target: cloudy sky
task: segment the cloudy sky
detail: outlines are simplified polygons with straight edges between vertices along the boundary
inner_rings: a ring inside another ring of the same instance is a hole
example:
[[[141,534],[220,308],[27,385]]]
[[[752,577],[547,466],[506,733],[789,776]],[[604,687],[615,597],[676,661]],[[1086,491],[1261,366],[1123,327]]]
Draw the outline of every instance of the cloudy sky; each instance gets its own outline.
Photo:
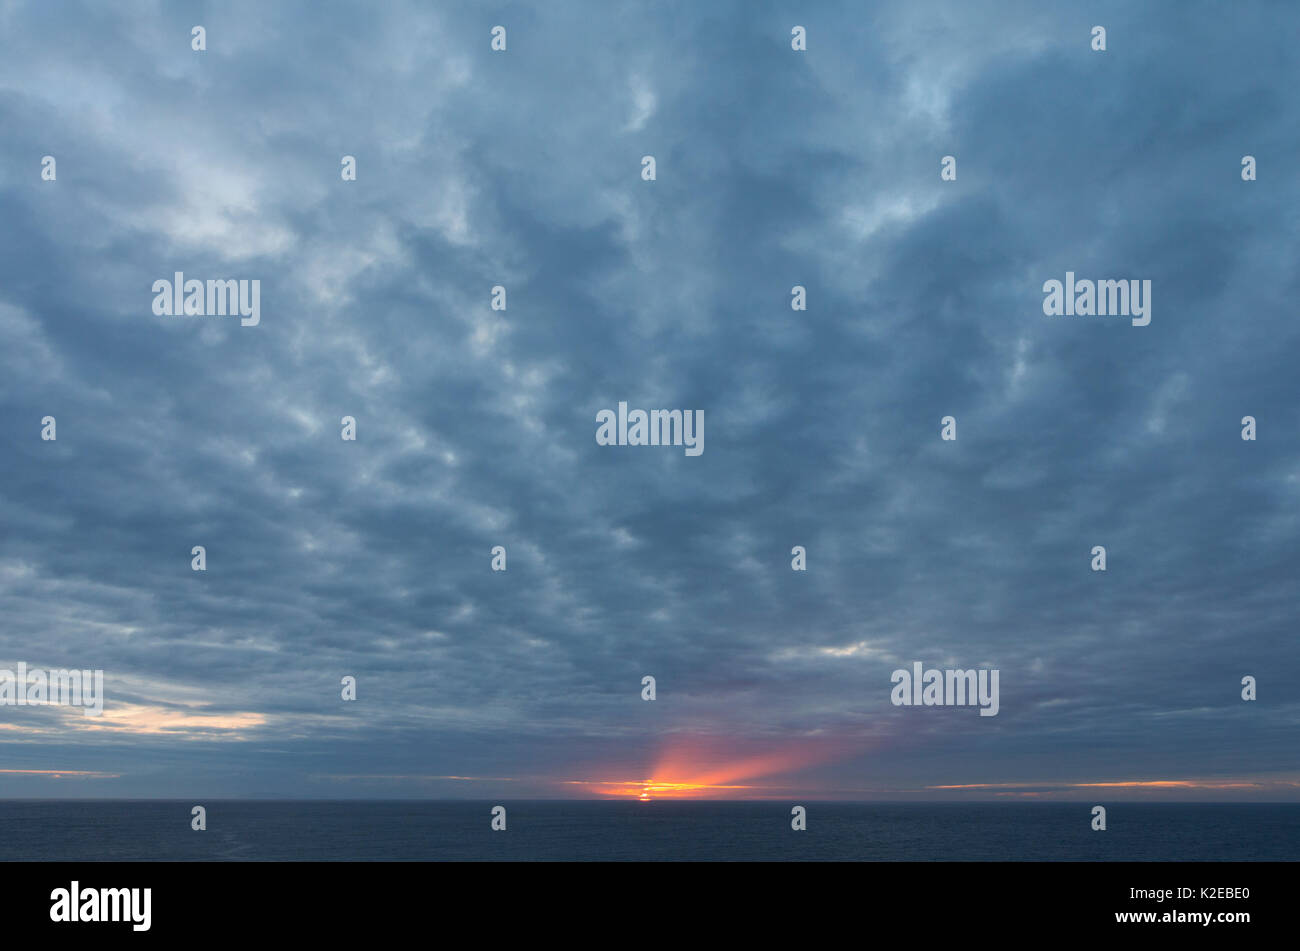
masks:
[[[1300,478],[1295,36],[1300,13],[1281,5],[798,3],[47,4],[0,2],[0,667],[104,669],[107,710],[98,720],[66,707],[0,707],[0,796],[541,797],[671,794],[824,798],[1300,798],[1297,596]],[[891,671],[913,664],[1000,669],[1000,711],[891,705]],[[1152,322],[1044,315],[1043,283],[1066,274],[1152,281]],[[596,445],[596,413],[619,403],[704,411],[705,451]],[[191,279],[259,279],[262,321],[154,315],[152,284],[180,270]],[[1091,571],[1092,546],[1107,547],[1107,572]],[[942,156],[956,156],[957,181],[940,181]],[[807,52],[790,50],[792,26],[807,28]],[[1244,675],[1258,677],[1258,701],[1241,700]],[[1258,440],[1241,440],[1242,416],[1257,417]],[[807,287],[807,311],[791,310],[792,286]],[[1107,27],[1107,51],[1089,48],[1095,24]],[[356,156],[357,181],[341,180],[342,156]],[[207,571],[191,571],[192,546],[206,547]],[[507,571],[490,570],[494,545],[507,548]],[[807,548],[807,571],[790,570],[794,545]],[[1257,157],[1258,181],[1241,181],[1246,154]],[[343,415],[357,419],[356,441],[339,438]],[[642,676],[657,678],[657,700],[641,700]],[[507,288],[507,310],[490,308],[492,286]],[[641,180],[642,156],[656,157],[657,180]],[[57,440],[41,440],[42,417],[57,418]]]

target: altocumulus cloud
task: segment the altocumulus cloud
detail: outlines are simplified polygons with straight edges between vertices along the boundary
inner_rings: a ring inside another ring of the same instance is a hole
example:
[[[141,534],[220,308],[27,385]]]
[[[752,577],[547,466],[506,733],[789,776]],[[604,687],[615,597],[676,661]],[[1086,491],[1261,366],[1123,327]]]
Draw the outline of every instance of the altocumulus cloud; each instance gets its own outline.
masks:
[[[0,6],[0,520],[0,663],[105,669],[108,700],[102,723],[56,708],[0,708],[0,795],[565,795],[651,776],[893,798],[1034,790],[1152,789],[1294,798],[1298,665],[1294,645],[1300,414],[1295,401],[1295,206],[1294,10],[1245,3],[1231,13],[1101,3],[1082,14],[1002,3],[787,6],[740,2],[617,9],[595,4],[424,5]],[[998,717],[890,706],[889,672],[913,662],[1003,671]],[[1153,280],[1151,326],[1044,317],[1041,284],[1066,272]],[[597,447],[594,414],[618,403],[705,411],[706,453]],[[153,315],[151,283],[174,274],[261,280],[261,323]],[[1259,702],[1239,699],[1244,674],[1261,677]],[[1241,155],[1259,157],[1259,181],[1239,180]],[[1088,49],[1094,21],[1110,32],[1106,54]],[[341,676],[358,677],[358,702],[340,702]],[[494,24],[509,28],[508,52],[488,48]],[[1089,549],[1107,546],[1107,572],[1089,571]],[[939,440],[940,417],[959,419],[957,442]],[[807,27],[808,52],[789,50],[793,24]],[[1237,435],[1245,414],[1260,419],[1256,443]],[[206,546],[207,572],[189,571],[191,546]],[[957,157],[958,180],[940,182],[940,157]],[[790,571],[791,546],[807,547],[808,571]],[[57,442],[38,439],[44,415],[58,418]],[[496,544],[510,553],[506,573],[487,567]],[[807,287],[808,310],[790,310],[791,286]],[[657,157],[657,181],[640,180],[641,156]],[[356,156],[357,181],[340,180],[341,156]],[[357,441],[339,440],[342,416],[356,417]],[[57,181],[39,179],[45,154],[58,158]],[[190,50],[192,25],[206,27],[207,51]],[[657,677],[658,699],[639,699],[644,674]],[[506,311],[488,306],[492,286],[508,288]]]

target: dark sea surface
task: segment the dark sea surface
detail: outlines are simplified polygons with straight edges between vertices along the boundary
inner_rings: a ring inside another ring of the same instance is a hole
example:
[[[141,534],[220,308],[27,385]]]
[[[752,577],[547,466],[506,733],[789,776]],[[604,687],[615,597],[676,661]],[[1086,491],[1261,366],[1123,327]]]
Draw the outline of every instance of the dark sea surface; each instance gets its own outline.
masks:
[[[0,861],[219,861],[530,860],[838,861],[1239,861],[1300,859],[1300,804],[1107,804],[1107,831],[1092,832],[1089,803],[885,804],[807,802],[807,831],[791,830],[791,803],[634,801],[136,801],[0,800]],[[207,832],[191,831],[191,808],[198,803],[207,807]],[[507,808],[507,831],[492,831],[490,809],[498,802]]]

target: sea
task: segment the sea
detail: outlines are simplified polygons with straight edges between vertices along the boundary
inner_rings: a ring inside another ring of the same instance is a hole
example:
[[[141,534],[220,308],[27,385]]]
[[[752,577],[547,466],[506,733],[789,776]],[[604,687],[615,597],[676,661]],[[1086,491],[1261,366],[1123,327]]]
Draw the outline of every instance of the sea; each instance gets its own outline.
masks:
[[[1105,831],[1092,830],[1091,803],[806,803],[806,830],[792,830],[792,802],[654,801],[514,801],[0,800],[0,861],[343,861],[891,861],[1177,861],[1181,862],[1294,861],[1300,858],[1300,804],[1108,803]],[[193,806],[206,808],[206,831],[191,829]],[[493,830],[493,807],[505,807],[505,830]]]

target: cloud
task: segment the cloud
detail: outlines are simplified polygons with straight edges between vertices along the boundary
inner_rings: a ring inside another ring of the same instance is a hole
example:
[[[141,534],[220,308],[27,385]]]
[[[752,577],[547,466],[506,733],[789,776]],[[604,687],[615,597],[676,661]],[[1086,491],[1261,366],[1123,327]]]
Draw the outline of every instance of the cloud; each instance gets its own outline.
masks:
[[[472,11],[390,3],[360,18],[336,5],[242,3],[207,13],[208,52],[191,51],[186,9],[5,6],[0,71],[0,425],[6,446],[0,484],[0,658],[106,671],[105,720],[0,709],[3,794],[57,795],[42,775],[76,767],[76,795],[336,795],[356,775],[373,795],[474,795],[473,777],[514,777],[513,795],[551,795],[564,782],[756,785],[903,797],[1052,776],[1063,787],[1137,775],[1210,783],[1291,776],[1300,674],[1292,633],[1300,422],[1292,384],[1300,339],[1294,320],[1294,106],[1276,91],[1294,71],[1283,12],[1238,11],[1229,43],[1218,18],[1103,6],[1111,49],[1096,55],[1072,14],[1011,4],[830,6],[809,12],[807,53],[790,51],[788,17],[773,6],[736,3],[673,13],[535,3],[508,8],[509,52],[491,52],[487,22]],[[1065,272],[1153,280],[1150,327],[1043,316],[1041,285]],[[915,662],[1001,668],[1001,713],[891,706],[890,671]],[[618,403],[704,410],[709,435],[704,455],[595,444],[595,412]],[[150,285],[175,273],[262,281],[262,323],[152,315]],[[680,749],[698,750],[685,777],[652,775]],[[735,762],[773,764],[773,773],[728,782]],[[1261,180],[1242,183],[1238,162],[1257,154]],[[1239,699],[1244,674],[1261,677],[1257,703]],[[1244,414],[1258,417],[1259,440],[1239,440]],[[808,571],[790,571],[791,546],[807,547]],[[191,546],[206,546],[208,571],[190,571]],[[1096,544],[1107,546],[1108,572],[1088,570]],[[58,158],[57,182],[39,180],[44,154]],[[957,181],[939,180],[941,156],[957,157]],[[489,570],[492,546],[507,547],[508,571]],[[789,309],[793,285],[807,287],[808,311]],[[939,440],[940,418],[952,414],[959,440]],[[43,416],[57,417],[58,441],[39,439]],[[341,156],[357,157],[357,181],[340,179]],[[657,157],[658,181],[639,179],[645,154]],[[640,700],[643,675],[657,677],[658,699]],[[357,441],[338,438],[344,415],[357,419]],[[339,698],[346,675],[358,678],[357,702]],[[507,310],[489,307],[496,284],[508,288]]]

